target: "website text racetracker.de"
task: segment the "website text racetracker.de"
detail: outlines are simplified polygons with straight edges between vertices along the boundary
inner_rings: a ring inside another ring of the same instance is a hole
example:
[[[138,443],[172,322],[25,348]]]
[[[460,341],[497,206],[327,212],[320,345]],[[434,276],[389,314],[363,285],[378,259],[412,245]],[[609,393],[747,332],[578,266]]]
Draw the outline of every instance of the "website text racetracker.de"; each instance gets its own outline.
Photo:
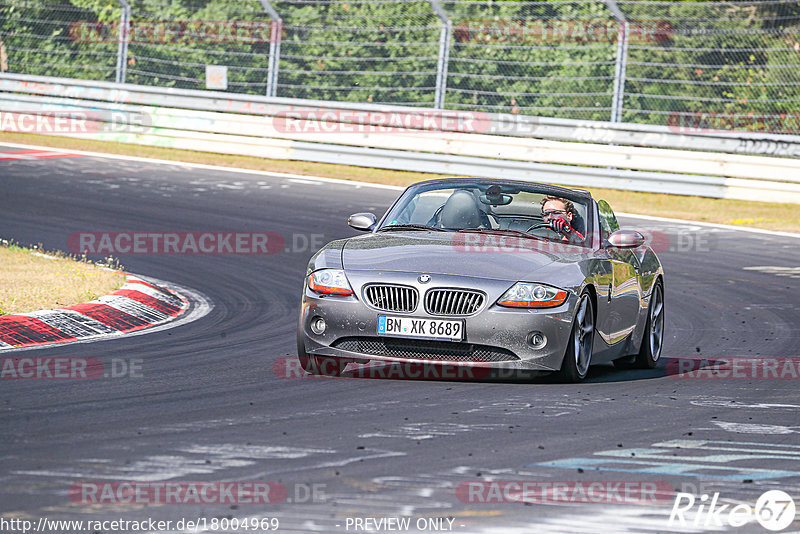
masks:
[[[326,241],[324,234],[312,233],[244,232],[221,232],[217,231],[173,232],[125,231],[121,232],[77,232],[70,235],[67,240],[67,250],[75,254],[110,254],[114,255],[127,254],[180,254],[184,255],[235,254],[252,255],[257,254],[296,253],[314,252],[323,246]]]
[[[95,357],[63,357],[6,357],[0,358],[0,380],[7,379],[87,379],[110,378],[143,378],[142,367],[143,360],[139,358],[112,358],[109,363]]]
[[[26,534],[33,533],[60,533],[58,534],[89,532],[133,532],[186,531],[233,531],[254,532],[275,531],[281,527],[278,518],[257,517],[241,518],[207,518],[203,517],[187,519],[183,518],[175,520],[155,520],[151,518],[139,520],[114,519],[108,520],[61,520],[42,517],[36,520],[0,517],[0,532],[9,534],[16,533]]]

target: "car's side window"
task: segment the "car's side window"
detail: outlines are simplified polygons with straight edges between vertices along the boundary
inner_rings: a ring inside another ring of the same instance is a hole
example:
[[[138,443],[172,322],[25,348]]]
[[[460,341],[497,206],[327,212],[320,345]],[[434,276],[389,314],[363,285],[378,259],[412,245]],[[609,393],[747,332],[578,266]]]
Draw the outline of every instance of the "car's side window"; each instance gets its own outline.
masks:
[[[604,200],[598,200],[598,208],[601,230],[601,237],[604,243],[607,240],[610,234],[616,231],[620,228],[617,220],[609,204]]]

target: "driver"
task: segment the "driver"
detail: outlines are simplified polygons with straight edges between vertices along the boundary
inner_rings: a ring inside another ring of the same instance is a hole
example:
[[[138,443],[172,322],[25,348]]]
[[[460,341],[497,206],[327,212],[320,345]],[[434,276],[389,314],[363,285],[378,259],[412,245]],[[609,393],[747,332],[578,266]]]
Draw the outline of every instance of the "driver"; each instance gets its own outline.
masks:
[[[541,201],[542,216],[545,223],[549,224],[551,229],[562,236],[562,241],[569,243],[578,243],[584,240],[585,236],[572,226],[572,222],[576,212],[573,203],[569,200],[554,196],[547,196]]]

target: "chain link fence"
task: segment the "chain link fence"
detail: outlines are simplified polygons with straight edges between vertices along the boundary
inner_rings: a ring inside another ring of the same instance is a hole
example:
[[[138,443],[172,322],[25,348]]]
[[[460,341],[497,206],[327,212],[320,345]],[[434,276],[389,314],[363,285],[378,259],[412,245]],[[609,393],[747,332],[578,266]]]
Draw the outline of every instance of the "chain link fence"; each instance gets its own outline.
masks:
[[[268,70],[270,19],[256,1],[198,2],[173,2],[167,0],[131,2],[131,24],[128,42],[126,83],[195,89],[206,89],[206,65],[223,65],[227,67],[227,90],[239,93],[265,94]],[[119,31],[110,31],[109,35],[119,35]]]
[[[507,0],[0,0],[0,71],[194,89],[223,88],[230,92],[322,100],[379,103],[581,119],[633,122],[693,128],[800,133],[800,2],[780,0],[713,1],[585,0],[519,1]]]
[[[628,51],[623,119],[627,121],[661,124],[687,117],[695,117],[719,129],[735,128],[800,133],[800,3],[771,0],[756,2],[619,2],[630,19],[668,21],[672,27],[670,38],[664,42],[631,42]]]
[[[585,119],[608,120],[611,114],[616,56],[617,22],[603,2],[504,2],[448,1],[445,5],[455,27],[448,77],[447,104],[455,108]]]
[[[438,52],[438,43],[441,25],[427,0],[396,1],[376,0],[353,2],[346,0],[302,0],[275,2],[275,6],[284,21],[277,95],[282,96],[327,100],[385,103],[403,105],[430,106],[434,105]]]

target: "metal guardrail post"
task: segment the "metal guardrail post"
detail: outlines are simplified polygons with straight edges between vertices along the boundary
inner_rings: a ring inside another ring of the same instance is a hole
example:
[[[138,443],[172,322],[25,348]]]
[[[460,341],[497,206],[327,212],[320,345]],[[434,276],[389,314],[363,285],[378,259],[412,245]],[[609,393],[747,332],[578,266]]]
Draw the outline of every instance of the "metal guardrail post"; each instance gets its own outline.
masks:
[[[611,122],[621,122],[624,105],[625,83],[628,45],[629,37],[629,23],[626,21],[621,21],[619,27],[617,53],[615,67],[614,92],[612,106]]]
[[[629,24],[624,14],[617,4],[615,0],[604,0],[607,6],[618,22],[619,26],[617,47],[615,65],[615,71],[612,102],[612,108],[610,121],[614,123],[621,122],[624,105],[624,99],[626,68],[628,51],[629,31]]]
[[[452,22],[438,0],[429,0],[431,7],[442,23],[440,38],[434,101],[434,108],[443,110],[445,102],[450,45],[450,37],[452,33]]]
[[[271,5],[270,0],[258,0],[264,10],[269,16],[271,20],[270,43],[267,78],[265,97],[275,97],[277,93],[277,83],[279,66],[280,50],[280,42],[282,35],[282,20],[276,9]]]
[[[130,29],[131,7],[127,0],[117,0],[121,8],[118,50],[116,68],[116,83],[125,83],[126,77],[126,72],[128,57],[128,44],[130,36]]]

